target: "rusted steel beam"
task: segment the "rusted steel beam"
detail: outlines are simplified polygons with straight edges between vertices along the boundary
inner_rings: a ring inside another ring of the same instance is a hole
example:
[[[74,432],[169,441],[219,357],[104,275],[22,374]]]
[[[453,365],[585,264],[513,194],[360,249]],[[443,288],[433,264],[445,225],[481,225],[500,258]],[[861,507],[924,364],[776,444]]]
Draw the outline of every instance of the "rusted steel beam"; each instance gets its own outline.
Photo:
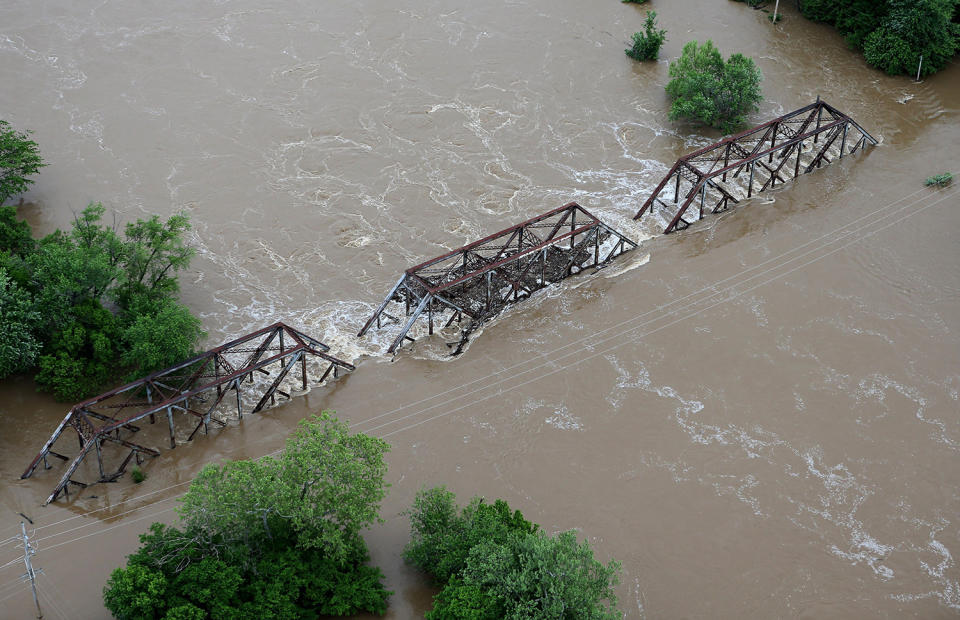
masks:
[[[454,354],[461,352],[472,331],[510,305],[555,282],[588,268],[601,268],[621,254],[637,247],[636,243],[608,226],[576,203],[572,202],[407,269],[357,335],[362,336],[372,327],[382,328],[382,316],[396,319],[385,311],[392,302],[403,307],[403,320],[394,320],[402,326],[387,351],[395,353],[406,340],[414,340],[410,333],[419,319],[426,315],[427,332],[432,334],[436,315],[448,311],[452,314],[445,326],[466,318],[470,321],[461,331],[460,343]]]
[[[727,209],[731,200],[735,203],[794,178],[802,172],[808,173],[831,161],[832,154],[844,157],[849,132],[859,134],[850,153],[867,144],[875,145],[877,141],[851,118],[818,98],[816,102],[681,157],[659,183],[634,217],[638,219],[658,205],[672,214],[663,233],[685,228],[691,224],[683,215],[699,195],[701,219],[708,192],[716,194],[714,213]],[[672,206],[660,197],[670,182],[674,181]],[[817,145],[809,162],[801,163],[805,145]],[[749,171],[744,195],[738,197],[738,190],[743,190],[740,174],[745,169]],[[796,157],[792,171],[786,162],[794,153]],[[681,194],[682,182],[690,183],[689,190]],[[839,154],[832,151],[841,135]],[[761,185],[758,191],[755,187],[755,181]]]
[[[262,394],[250,413],[259,412],[278,392],[289,397],[291,392],[279,389],[289,371],[297,362],[301,363],[301,382],[305,391],[307,384],[307,359],[313,359],[330,366],[319,383],[324,381],[332,368],[336,377],[339,370],[353,370],[354,366],[328,354],[329,346],[283,323],[278,323],[245,335],[178,364],[75,405],[68,413],[21,476],[28,479],[42,461],[47,466],[47,455],[68,459],[52,449],[68,426],[77,432],[81,451],[74,457],[46,503],[52,502],[72,484],[84,485],[71,478],[90,451],[96,451],[101,482],[114,480],[122,474],[131,457],[156,456],[160,452],[123,439],[121,432],[133,434],[142,430],[133,423],[161,412],[166,412],[171,449],[176,446],[174,411],[192,416],[199,420],[189,439],[202,427],[207,431],[210,423],[226,426],[226,421],[212,416],[230,389],[235,389],[237,397],[237,420],[242,419],[243,407],[239,384],[248,379],[252,384],[254,372],[272,376],[267,368],[278,363],[281,371],[268,386],[251,385],[249,395]],[[116,472],[104,471],[103,442],[115,443],[131,450]],[[195,409],[197,402],[203,403],[202,412]],[[205,372],[213,362],[214,373]],[[207,393],[213,394],[212,402],[208,400]]]

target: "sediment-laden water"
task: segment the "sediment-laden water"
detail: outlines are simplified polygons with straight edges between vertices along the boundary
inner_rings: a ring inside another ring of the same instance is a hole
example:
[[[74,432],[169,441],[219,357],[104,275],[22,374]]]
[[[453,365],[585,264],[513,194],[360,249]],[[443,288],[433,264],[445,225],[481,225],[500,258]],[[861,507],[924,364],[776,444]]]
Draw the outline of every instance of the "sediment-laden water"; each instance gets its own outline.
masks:
[[[172,520],[176,497],[205,462],[274,452],[299,419],[325,408],[391,444],[388,499],[368,541],[394,592],[388,618],[416,617],[428,608],[433,590],[399,558],[409,527],[400,513],[423,485],[447,484],[464,501],[474,494],[504,498],[550,532],[575,528],[592,542],[600,558],[622,561],[621,605],[629,617],[955,617],[960,609],[960,294],[960,190],[923,188],[924,177],[955,168],[960,155],[960,66],[918,83],[872,71],[830,28],[803,20],[787,2],[781,25],[735,2],[652,2],[669,36],[658,63],[633,63],[622,54],[631,33],[640,29],[646,9],[615,2],[361,2],[5,3],[0,9],[0,118],[32,130],[48,163],[18,211],[40,234],[65,226],[89,201],[101,201],[122,220],[183,210],[191,214],[197,258],[182,279],[183,299],[202,316],[211,346],[279,319],[321,339],[360,368],[334,384],[153,459],[145,484],[94,485],[69,502],[40,507],[61,469],[18,478],[68,408],[38,395],[26,377],[0,383],[0,567],[0,615],[27,617],[33,604],[16,564],[20,511],[35,520],[40,593],[47,617],[103,618],[100,589],[152,520]],[[675,235],[659,236],[658,222],[630,218],[677,157],[720,138],[715,132],[667,121],[667,62],[690,40],[711,38],[725,54],[741,52],[755,58],[766,79],[758,123],[822,97],[881,139],[878,145]],[[352,337],[404,268],[573,200],[643,244],[612,269],[569,280],[510,310],[451,362],[425,341],[394,358],[383,356],[390,332],[359,341]]]

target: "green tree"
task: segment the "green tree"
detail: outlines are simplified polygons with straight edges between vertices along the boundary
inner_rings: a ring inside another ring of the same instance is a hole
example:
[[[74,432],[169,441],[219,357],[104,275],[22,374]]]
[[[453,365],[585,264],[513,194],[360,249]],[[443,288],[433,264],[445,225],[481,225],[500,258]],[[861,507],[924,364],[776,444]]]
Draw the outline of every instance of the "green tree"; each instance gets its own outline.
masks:
[[[492,505],[475,496],[461,511],[457,507],[454,494],[442,486],[418,492],[409,514],[411,521],[411,540],[403,552],[406,561],[428,573],[443,589],[434,599],[434,608],[425,615],[428,620],[497,620],[503,618],[611,619],[622,617],[616,606],[614,588],[618,582],[619,565],[614,561],[605,566],[596,561],[588,543],[578,544],[575,533],[569,532],[552,537],[543,535],[538,526],[526,520],[519,511],[512,511],[504,500],[496,500]]]
[[[190,229],[189,218],[183,214],[174,214],[165,223],[157,216],[127,224],[125,232],[126,240],[125,254],[123,262],[123,282],[116,294],[121,304],[129,303],[132,298],[146,296],[153,298],[168,296],[178,291],[178,283],[174,273],[187,267],[195,251],[185,245],[184,234]]]
[[[63,400],[75,400],[100,392],[105,384],[125,376],[130,379],[170,366],[193,355],[204,335],[200,320],[175,299],[178,271],[186,268],[193,253],[183,240],[190,223],[184,214],[173,215],[165,222],[156,216],[128,224],[123,235],[102,222],[106,208],[95,202],[75,216],[72,228],[66,232],[58,230],[35,243],[25,223],[17,221],[13,207],[0,208],[0,266],[19,287],[31,294],[41,317],[30,327],[35,340],[42,344],[42,355],[32,357],[38,362],[38,385]]]
[[[645,20],[643,33],[637,32],[632,35],[633,44],[632,47],[625,50],[627,56],[639,61],[648,60],[657,60],[660,48],[666,39],[666,30],[656,28],[656,11],[648,12]]]
[[[128,379],[133,380],[157,370],[163,369],[190,358],[195,352],[196,345],[204,336],[200,319],[192,315],[187,307],[168,297],[159,297],[154,300],[140,299],[130,314],[130,321],[122,330],[123,351],[120,355],[120,361],[124,367],[130,368]]]
[[[166,607],[167,577],[161,572],[139,564],[133,564],[127,568],[114,570],[104,590],[104,604],[114,617],[123,620],[154,620],[162,617]]]
[[[867,62],[889,74],[902,74],[915,75],[919,65],[922,76],[930,75],[946,66],[956,53],[960,29],[960,25],[951,22],[956,6],[955,0],[889,0],[890,12],[878,28],[865,37],[863,49]],[[920,66],[921,55],[924,60]]]
[[[30,132],[18,132],[12,129],[7,121],[0,120],[0,205],[9,198],[24,192],[33,181],[27,177],[37,173],[41,167],[45,166],[39,154],[38,144],[29,139]]]
[[[890,74],[916,74],[921,54],[924,60],[920,75],[929,75],[945,67],[958,50],[960,34],[960,4],[955,0],[802,0],[799,4],[801,13],[808,18],[833,24],[852,48],[862,51],[868,63]]]
[[[378,521],[379,505],[386,493],[384,453],[390,448],[384,441],[361,433],[350,435],[347,427],[328,412],[301,422],[278,459],[267,457],[258,461],[231,461],[220,466],[208,465],[200,472],[183,498],[179,513],[188,527],[205,533],[210,539],[219,538],[229,542],[254,541],[270,541],[279,525],[288,524],[296,533],[298,546],[319,549],[333,559],[347,558],[361,530]]]
[[[513,534],[527,535],[536,532],[540,527],[526,520],[519,510],[511,512],[507,502],[499,499],[492,504],[487,504],[483,498],[475,497],[459,513],[454,494],[442,486],[420,491],[415,498],[413,506],[408,513],[411,523],[411,540],[403,551],[406,561],[431,575],[437,583],[445,583],[464,569],[471,549],[484,541],[504,542]]]
[[[0,207],[0,253],[5,252],[12,255],[27,255],[34,250],[36,243],[32,238],[31,231],[27,223],[16,219],[16,208],[12,206]]]
[[[610,620],[622,618],[622,614],[616,607],[615,587],[618,582],[619,564],[614,561],[605,566],[594,559],[592,549],[586,541],[579,545],[574,531],[567,531],[551,537],[541,533],[509,537],[505,543],[483,542],[472,548],[462,577],[449,583],[437,598],[435,608],[426,616],[428,620],[469,617],[514,619],[545,618],[576,620]]]
[[[165,620],[199,618],[246,619],[307,619],[325,615],[348,615],[364,612],[384,614],[390,592],[383,587],[383,572],[369,564],[369,553],[359,530],[377,520],[377,508],[385,493],[383,455],[388,446],[382,440],[352,434],[327,411],[301,423],[279,458],[232,462],[204,468],[182,500],[180,512],[183,529],[155,523],[141,538],[141,548],[128,558],[127,565],[114,571],[104,589],[104,603],[116,618],[161,618]]]
[[[95,393],[116,374],[116,365],[121,334],[120,320],[94,299],[88,298],[72,308],[65,322],[55,330],[39,359],[39,370],[36,376],[37,385],[64,401],[77,401],[90,394]]]
[[[671,80],[665,89],[672,100],[670,119],[688,118],[713,126],[726,133],[732,132],[744,123],[747,113],[758,108],[757,104],[762,100],[760,85],[762,74],[751,59],[740,54],[733,54],[726,62],[710,40],[703,45],[693,40],[684,46],[681,57],[670,64],[669,73]]]
[[[33,300],[28,292],[20,288],[16,282],[9,277],[5,268],[0,267],[0,337],[0,380],[14,373],[24,371],[32,367],[40,351],[40,344],[34,336],[34,331],[40,320],[40,315],[34,308]]]

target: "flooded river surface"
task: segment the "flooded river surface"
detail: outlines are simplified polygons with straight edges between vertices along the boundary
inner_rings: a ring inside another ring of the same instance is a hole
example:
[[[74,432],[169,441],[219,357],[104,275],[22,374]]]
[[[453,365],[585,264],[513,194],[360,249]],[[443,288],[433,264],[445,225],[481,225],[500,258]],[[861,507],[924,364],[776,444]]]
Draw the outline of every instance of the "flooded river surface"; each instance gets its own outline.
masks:
[[[100,589],[152,520],[174,520],[176,499],[204,463],[277,451],[298,420],[325,408],[392,445],[382,523],[366,539],[394,592],[387,618],[421,617],[435,591],[400,559],[409,531],[403,512],[419,488],[444,483],[463,501],[476,494],[503,498],[549,532],[576,529],[593,544],[599,558],[623,563],[620,603],[628,618],[768,618],[957,617],[960,599],[960,188],[925,189],[926,176],[960,169],[960,66],[919,83],[873,71],[830,28],[803,20],[786,1],[780,26],[740,3],[710,0],[650,3],[669,35],[658,63],[633,63],[622,52],[648,9],[609,0],[273,2],[8,2],[0,7],[0,117],[33,134],[48,164],[17,211],[42,234],[64,226],[90,201],[100,201],[123,222],[153,214],[190,213],[197,256],[182,280],[182,297],[202,318],[210,347],[280,319],[320,339],[359,368],[337,382],[148,461],[146,483],[99,484],[42,508],[63,467],[18,479],[68,408],[39,395],[25,376],[0,383],[0,617],[30,618],[32,603],[15,540],[22,512],[34,521],[41,602],[48,618],[105,618]],[[719,139],[717,132],[667,121],[668,63],[688,40],[709,38],[724,52],[751,55],[764,73],[764,102],[750,120],[754,125],[822,98],[860,122],[881,144],[676,234],[661,236],[657,221],[629,219],[677,157]],[[437,357],[423,341],[393,357],[383,354],[390,333],[360,341],[353,336],[403,269],[574,199],[643,245],[612,269],[568,280],[509,310],[456,359]]]

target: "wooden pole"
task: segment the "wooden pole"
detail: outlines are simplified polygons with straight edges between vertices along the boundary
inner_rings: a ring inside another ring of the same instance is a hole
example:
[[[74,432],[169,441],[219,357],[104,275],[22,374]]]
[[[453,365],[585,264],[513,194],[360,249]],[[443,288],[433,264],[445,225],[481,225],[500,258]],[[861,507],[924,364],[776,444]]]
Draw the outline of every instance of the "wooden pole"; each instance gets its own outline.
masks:
[[[29,542],[25,529],[25,525],[21,520],[21,527],[24,550],[24,561],[27,571],[25,577],[29,578],[31,583],[33,597],[37,610],[37,618],[42,620],[43,614],[39,604],[35,581],[35,572],[32,566],[30,559],[34,552],[32,547]]]
[[[921,55],[919,60],[916,81],[920,81],[920,71],[922,66],[922,62],[923,56]]]

